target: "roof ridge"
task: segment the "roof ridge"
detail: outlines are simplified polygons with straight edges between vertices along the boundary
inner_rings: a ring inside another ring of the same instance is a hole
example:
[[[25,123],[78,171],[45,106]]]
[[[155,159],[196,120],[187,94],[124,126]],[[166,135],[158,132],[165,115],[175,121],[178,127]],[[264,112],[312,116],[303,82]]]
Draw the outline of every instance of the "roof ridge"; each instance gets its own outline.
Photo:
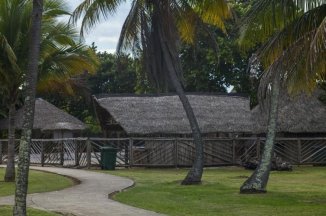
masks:
[[[101,93],[103,94],[97,94],[92,96],[96,98],[96,99],[100,99],[110,97],[160,97],[173,96],[177,96],[177,94],[175,93],[148,93],[144,94],[126,93]],[[227,93],[209,92],[186,92],[185,94],[188,96],[194,95],[195,96],[209,96],[228,97],[232,97],[249,98],[248,94],[240,93]]]

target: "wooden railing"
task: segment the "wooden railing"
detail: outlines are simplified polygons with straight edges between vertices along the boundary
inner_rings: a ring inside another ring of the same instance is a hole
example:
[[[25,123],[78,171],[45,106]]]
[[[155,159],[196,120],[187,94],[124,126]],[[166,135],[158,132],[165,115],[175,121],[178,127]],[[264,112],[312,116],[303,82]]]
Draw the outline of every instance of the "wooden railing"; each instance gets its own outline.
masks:
[[[153,167],[157,166],[164,167],[186,167],[191,166],[195,155],[195,149],[192,139],[174,138],[121,138],[117,139],[95,138],[72,138],[70,139],[33,139],[31,147],[31,163],[33,164],[62,166],[67,167],[84,167],[99,166],[101,162],[101,148],[104,146],[110,146],[117,149],[116,166],[126,167],[139,166]],[[248,138],[217,138],[204,140],[204,158],[205,166],[237,165],[241,164],[250,158],[260,158],[265,144],[265,138],[258,137],[252,137]],[[326,164],[326,136],[319,138],[276,138],[275,155],[293,164]],[[7,140],[0,140],[0,163],[5,163],[7,159]],[[16,143],[16,154],[18,151],[18,140]]]

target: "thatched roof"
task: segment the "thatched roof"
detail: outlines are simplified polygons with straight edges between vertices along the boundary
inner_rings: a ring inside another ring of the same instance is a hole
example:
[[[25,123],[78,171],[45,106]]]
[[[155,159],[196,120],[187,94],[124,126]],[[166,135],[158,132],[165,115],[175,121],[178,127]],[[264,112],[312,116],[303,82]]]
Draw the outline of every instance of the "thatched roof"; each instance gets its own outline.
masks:
[[[141,135],[148,134],[191,134],[190,126],[182,105],[177,95],[141,96],[135,96],[109,95],[107,96],[94,98],[97,109],[98,119],[106,118],[103,114],[99,114],[99,108],[106,111],[124,130],[127,134],[137,134]],[[231,132],[252,132],[253,126],[249,105],[249,99],[244,97],[223,95],[202,95],[188,94],[188,98],[191,104],[200,126],[202,133]]]
[[[73,116],[42,99],[38,98],[35,103],[34,127],[34,129],[39,129],[43,131],[66,130],[76,131],[80,131],[86,129],[85,124]],[[19,109],[16,114],[16,120],[15,125],[17,129],[21,129],[22,125],[23,109]],[[0,121],[0,129],[8,129],[8,121],[9,120],[5,119]]]
[[[321,92],[322,91],[315,91],[311,96],[304,94],[295,97],[291,97],[286,94],[282,95],[279,106],[278,123],[278,132],[301,133],[326,133],[326,107],[318,98]],[[267,111],[264,111],[258,106],[253,109],[252,113],[255,118],[256,126],[256,131],[262,133],[267,131],[267,126],[268,116]]]

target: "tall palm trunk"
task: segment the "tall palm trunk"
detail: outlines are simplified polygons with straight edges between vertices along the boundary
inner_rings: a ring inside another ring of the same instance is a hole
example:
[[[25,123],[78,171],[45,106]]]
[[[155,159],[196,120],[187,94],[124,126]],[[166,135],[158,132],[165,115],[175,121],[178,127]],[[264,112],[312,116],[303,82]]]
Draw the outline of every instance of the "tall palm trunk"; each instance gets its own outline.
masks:
[[[174,87],[179,97],[185,111],[190,124],[194,141],[195,147],[195,159],[192,167],[185,178],[182,182],[183,185],[197,184],[201,183],[201,179],[202,177],[204,164],[203,161],[204,157],[203,152],[203,143],[200,129],[198,123],[188,99],[185,94],[180,82],[175,72],[172,67],[168,66],[169,75],[171,79],[172,84]]]
[[[28,58],[28,69],[26,77],[26,93],[24,107],[24,114],[23,119],[22,134],[20,142],[19,155],[17,178],[16,183],[15,200],[15,204],[13,212],[13,216],[26,216],[26,200],[28,185],[28,179],[30,159],[30,145],[34,120],[35,100],[36,85],[37,81],[38,67],[40,48],[41,24],[42,18],[43,4],[43,0],[33,0],[32,22],[31,26],[30,35],[29,51]]]
[[[278,107],[279,102],[280,84],[280,80],[279,75],[276,75],[273,81],[272,85],[271,102],[270,101],[269,118],[267,132],[267,136],[265,145],[262,157],[260,162],[254,173],[252,174],[248,180],[244,182],[240,189],[240,193],[265,193],[270,173],[273,153],[274,151],[276,131],[277,129]]]
[[[168,71],[169,80],[170,80],[176,92],[179,97],[184,109],[188,119],[191,128],[195,146],[195,159],[192,167],[188,173],[186,177],[181,183],[185,185],[194,184],[199,184],[201,181],[203,170],[203,156],[203,143],[200,129],[198,123],[188,99],[185,94],[179,78],[177,74],[182,74],[182,70],[180,61],[179,54],[175,39],[175,35],[177,34],[177,30],[174,22],[173,17],[170,13],[169,8],[166,4],[168,3],[167,3],[160,0],[156,1],[156,5],[159,10],[158,23],[156,31],[157,31],[159,40],[163,59],[163,63]]]
[[[8,145],[7,160],[6,173],[5,171],[4,181],[7,182],[14,182],[15,180],[15,111],[16,113],[15,103],[11,103],[9,107],[9,113],[8,117],[9,121],[8,130]]]

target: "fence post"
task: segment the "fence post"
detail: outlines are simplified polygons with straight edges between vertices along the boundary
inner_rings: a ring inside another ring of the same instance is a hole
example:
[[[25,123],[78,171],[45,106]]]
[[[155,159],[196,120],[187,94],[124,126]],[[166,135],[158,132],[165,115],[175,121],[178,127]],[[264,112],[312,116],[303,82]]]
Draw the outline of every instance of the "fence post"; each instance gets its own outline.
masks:
[[[133,139],[131,138],[129,138],[129,153],[128,151],[129,155],[129,167],[132,167],[134,162],[133,159]]]
[[[87,138],[86,143],[86,147],[87,151],[86,149],[87,152],[86,152],[87,168],[90,169],[91,167],[91,152],[92,154],[91,149],[92,151],[91,147],[91,143],[89,138]]]
[[[261,155],[261,150],[260,137],[258,137],[256,141],[256,152],[257,160],[260,161]]]
[[[78,140],[76,140],[74,141],[75,147],[75,166],[79,166],[79,149],[78,146],[79,148],[78,144]]]
[[[45,151],[44,147],[44,143],[45,142],[41,141],[41,166],[44,167],[45,158],[44,155],[45,157],[45,152],[43,151]]]
[[[232,162],[234,166],[236,163],[236,141],[234,137],[232,140]]]
[[[61,140],[60,145],[60,165],[63,166],[64,164],[64,142],[65,141]]]
[[[0,141],[0,164],[4,163],[3,162],[2,157],[3,157],[2,152],[2,141]]]
[[[125,152],[124,154],[125,166],[125,167],[129,166],[130,161],[129,156],[130,156],[129,151],[129,142],[128,144],[126,140],[123,140],[123,148]]]
[[[302,158],[301,157],[301,139],[298,139],[298,163],[300,166]]]
[[[0,139],[0,164],[2,164],[2,141]]]
[[[174,160],[175,168],[179,167],[178,166],[178,144],[177,139],[174,139]]]

